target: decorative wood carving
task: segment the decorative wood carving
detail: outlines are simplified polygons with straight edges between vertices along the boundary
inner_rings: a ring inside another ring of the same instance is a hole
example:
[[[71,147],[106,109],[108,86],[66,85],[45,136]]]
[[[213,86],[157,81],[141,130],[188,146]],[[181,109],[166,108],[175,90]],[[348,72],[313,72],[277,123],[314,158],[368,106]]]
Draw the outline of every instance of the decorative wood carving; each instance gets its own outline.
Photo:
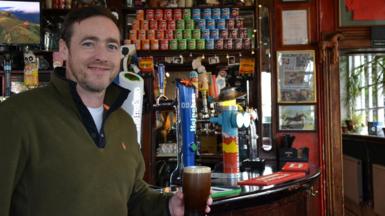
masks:
[[[332,64],[336,64],[339,63],[339,42],[342,38],[343,40],[343,35],[341,33],[337,33],[333,35],[330,40],[326,41],[321,41],[320,44],[320,52],[321,58],[320,57],[321,63],[323,63],[327,61],[326,57],[327,57],[326,51],[327,53],[327,49],[331,49],[331,62]]]
[[[369,48],[371,47],[370,32],[370,28],[368,27],[346,27],[342,28],[339,28],[338,31],[342,33],[343,37],[339,43],[340,50],[341,49],[358,49]]]

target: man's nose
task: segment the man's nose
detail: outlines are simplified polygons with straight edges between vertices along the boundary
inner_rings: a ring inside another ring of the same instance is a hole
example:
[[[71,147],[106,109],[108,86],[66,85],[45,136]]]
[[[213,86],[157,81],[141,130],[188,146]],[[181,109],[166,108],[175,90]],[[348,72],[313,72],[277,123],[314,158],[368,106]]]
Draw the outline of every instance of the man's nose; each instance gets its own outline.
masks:
[[[98,45],[97,46],[95,52],[95,57],[96,59],[101,61],[105,61],[107,60],[109,55],[110,55],[108,49],[106,45],[100,44]]]

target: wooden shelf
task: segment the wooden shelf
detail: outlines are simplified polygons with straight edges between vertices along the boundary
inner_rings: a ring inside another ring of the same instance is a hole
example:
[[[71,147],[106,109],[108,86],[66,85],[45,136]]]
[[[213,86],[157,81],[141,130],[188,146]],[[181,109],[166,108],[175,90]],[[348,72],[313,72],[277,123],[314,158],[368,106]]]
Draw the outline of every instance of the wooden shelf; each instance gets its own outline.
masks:
[[[64,16],[72,9],[43,9],[42,11],[43,15],[52,16]]]
[[[194,56],[203,55],[208,55],[212,56],[217,55],[217,56],[222,55],[228,55],[226,54],[233,55],[237,55],[242,54],[242,56],[251,56],[256,54],[252,54],[252,50],[219,50],[213,49],[215,50],[147,50],[149,51],[142,50],[138,50],[137,52],[138,56],[159,56],[163,57],[168,56],[177,56],[181,55],[185,56],[189,56],[190,54]]]
[[[24,74],[24,70],[16,69],[18,70],[12,70],[12,75],[17,75]],[[49,74],[53,72],[52,68],[51,70],[39,70],[39,74]],[[2,70],[0,70],[0,75],[1,77],[4,73],[4,71]]]
[[[239,8],[240,10],[244,10],[255,11],[255,7],[253,6],[245,6],[239,5],[241,6],[227,5],[220,5],[216,6],[210,5],[200,5],[202,6],[186,7],[150,7],[146,6],[142,7],[134,7],[124,8],[123,7],[122,12],[132,13],[138,10],[143,9],[141,10],[150,9],[194,9],[198,8],[202,9],[209,8]]]

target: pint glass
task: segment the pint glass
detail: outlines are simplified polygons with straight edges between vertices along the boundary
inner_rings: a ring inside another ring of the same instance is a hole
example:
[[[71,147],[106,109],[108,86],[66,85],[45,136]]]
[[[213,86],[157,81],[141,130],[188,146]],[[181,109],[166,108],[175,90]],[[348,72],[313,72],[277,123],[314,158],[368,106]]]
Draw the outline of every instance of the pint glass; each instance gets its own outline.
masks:
[[[183,188],[185,208],[185,216],[196,216],[205,215],[205,210],[210,193],[211,179],[211,171],[210,167],[202,166],[191,166],[187,167],[184,167],[183,176]]]

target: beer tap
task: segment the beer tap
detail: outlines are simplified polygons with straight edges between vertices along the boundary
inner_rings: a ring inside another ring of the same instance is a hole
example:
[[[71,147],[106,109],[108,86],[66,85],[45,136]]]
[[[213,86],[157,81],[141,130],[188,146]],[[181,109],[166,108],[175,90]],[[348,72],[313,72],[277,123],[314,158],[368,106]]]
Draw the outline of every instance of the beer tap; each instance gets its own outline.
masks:
[[[202,100],[202,118],[208,118],[209,116],[207,98],[207,93],[209,89],[209,81],[208,74],[205,69],[204,66],[200,66],[202,67],[198,68],[199,76],[198,74],[199,80],[199,90],[201,94]]]
[[[249,153],[249,158],[242,161],[241,168],[242,172],[244,170],[254,170],[263,171],[265,163],[264,159],[260,158],[258,144],[258,137],[257,130],[255,122],[258,121],[258,115],[256,109],[251,108],[249,105],[250,92],[249,85],[249,80],[247,80],[246,83],[246,99],[247,105],[246,112],[250,114],[248,116],[250,119],[250,125],[248,129],[248,133]]]
[[[162,107],[163,102],[168,101],[168,99],[165,95],[164,93],[165,91],[165,68],[164,64],[158,64],[157,69],[157,82],[159,91],[159,95],[156,97],[155,104],[152,106],[157,107]],[[161,114],[159,110],[160,109],[157,109],[155,113],[156,125],[157,128],[161,127],[162,124],[160,118],[161,120]],[[161,103],[162,100],[162,105]]]
[[[170,178],[170,185],[177,184],[181,183],[182,172],[184,167],[191,166],[195,165],[195,156],[197,149],[195,134],[196,134],[196,122],[197,118],[196,103],[195,90],[190,81],[183,81],[177,80],[176,95],[177,104],[175,109],[176,111],[176,128],[177,134],[176,136],[178,149],[177,158],[177,165],[173,172],[171,173]]]
[[[165,91],[165,68],[164,64],[158,64],[158,81],[159,95],[156,100],[156,104],[159,105],[160,100],[163,99],[168,100],[164,93]]]

